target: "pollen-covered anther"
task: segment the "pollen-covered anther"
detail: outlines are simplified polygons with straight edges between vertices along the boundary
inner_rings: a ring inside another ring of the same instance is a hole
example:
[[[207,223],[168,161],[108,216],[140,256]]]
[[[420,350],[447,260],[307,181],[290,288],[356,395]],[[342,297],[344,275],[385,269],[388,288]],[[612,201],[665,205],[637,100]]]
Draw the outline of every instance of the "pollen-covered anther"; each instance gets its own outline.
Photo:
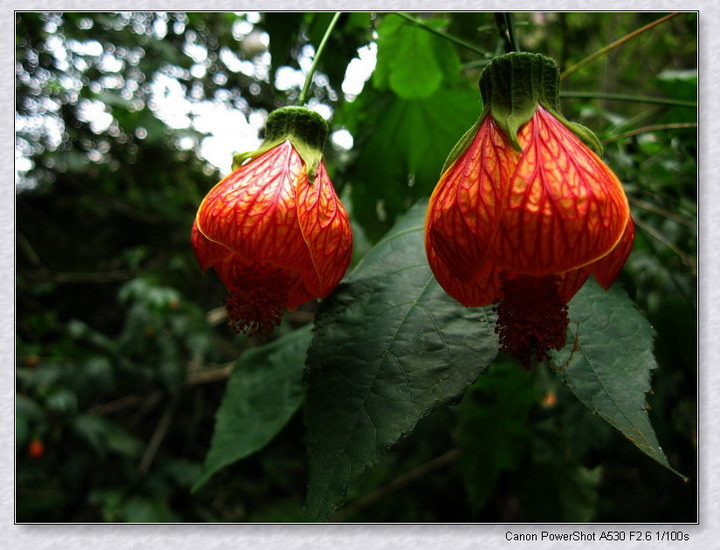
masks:
[[[502,294],[505,299],[492,309],[498,313],[498,320],[495,330],[498,334],[501,350],[510,354],[518,359],[524,368],[530,368],[534,356],[539,361],[546,361],[550,359],[548,351],[552,349],[558,350],[565,346],[568,326],[567,304],[563,302],[558,289],[560,277],[553,275],[538,277],[523,275],[509,276],[505,273],[501,273]]]
[[[237,276],[226,304],[230,325],[236,333],[244,333],[248,336],[268,336],[281,321],[288,295],[288,290],[292,281],[290,274],[281,268],[257,262],[251,265],[243,267],[237,271]]]

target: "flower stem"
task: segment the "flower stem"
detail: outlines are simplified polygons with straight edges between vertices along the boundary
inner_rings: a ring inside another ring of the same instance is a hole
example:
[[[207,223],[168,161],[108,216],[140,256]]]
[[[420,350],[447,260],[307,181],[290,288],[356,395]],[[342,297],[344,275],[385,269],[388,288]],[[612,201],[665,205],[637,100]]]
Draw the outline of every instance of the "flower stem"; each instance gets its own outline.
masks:
[[[495,18],[498,30],[505,53],[509,53],[515,51],[520,51],[517,43],[517,39],[513,22],[512,14],[507,12],[495,12]]]
[[[458,37],[434,28],[415,18],[405,13],[399,12],[395,12],[395,14],[412,24],[422,28],[445,39],[455,43],[462,47],[474,52],[485,57],[492,57],[489,53]]]
[[[561,98],[576,98],[599,99],[647,103],[697,108],[696,102],[648,96],[643,96],[627,94],[618,94],[599,92],[565,91],[559,94]]]
[[[307,95],[319,60],[322,54],[330,36],[334,28],[342,13],[343,12],[336,12],[329,24],[315,54],[311,67],[306,77],[304,85],[298,99],[298,105],[303,106],[307,100]]]
[[[665,21],[680,14],[679,12],[675,12],[662,17],[632,32],[604,47],[562,72],[559,78],[563,79],[573,72],[588,64],[593,61],[598,57],[610,51],[615,48],[620,46],[629,40]]]

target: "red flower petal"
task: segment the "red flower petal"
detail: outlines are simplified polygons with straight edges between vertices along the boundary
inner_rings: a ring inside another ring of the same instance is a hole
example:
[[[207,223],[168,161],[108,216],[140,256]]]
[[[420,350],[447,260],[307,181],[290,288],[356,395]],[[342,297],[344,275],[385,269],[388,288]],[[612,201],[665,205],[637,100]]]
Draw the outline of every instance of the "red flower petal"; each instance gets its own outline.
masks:
[[[247,261],[265,261],[284,268],[299,270],[311,267],[312,263],[298,224],[295,200],[295,185],[303,167],[301,158],[289,141],[285,141],[239,168],[215,186],[208,194],[200,206],[197,217],[198,230],[210,240],[224,245]]]
[[[456,276],[435,252],[433,248],[426,248],[427,258],[434,275],[438,282],[449,295],[466,307],[477,307],[489,305],[498,301],[501,297],[499,273],[492,264],[486,263],[478,266],[471,280],[462,280]]]
[[[495,264],[505,269],[538,276],[564,272],[587,264],[607,254],[615,245],[623,231],[629,215],[628,203],[620,183],[610,169],[568,129],[546,110],[539,106],[534,116],[521,130],[519,137],[523,152],[509,184],[509,190],[495,240],[489,248],[488,255]]]
[[[463,154],[443,174],[430,199],[426,222],[426,249],[437,255],[453,275],[462,280],[471,281],[486,259],[488,247],[495,237],[507,191],[507,183],[519,156],[510,146],[492,118],[488,116],[481,124],[473,141]]]
[[[565,303],[569,302],[572,297],[579,291],[591,273],[586,268],[579,268],[565,273],[559,276],[558,289],[560,295]]]
[[[197,260],[203,271],[233,254],[231,250],[220,244],[209,240],[199,230],[197,226],[197,221],[195,220],[192,227],[191,234],[191,242]]]
[[[303,168],[297,186],[297,217],[302,234],[309,251],[314,269],[303,270],[301,275],[307,289],[316,296],[322,298],[328,295],[342,279],[350,262],[352,251],[352,234],[347,213],[338,198],[327,173],[324,162],[320,161],[313,184],[310,184]]]
[[[634,241],[635,233],[634,224],[631,218],[628,219],[625,230],[620,240],[610,253],[586,267],[589,272],[593,274],[598,283],[606,290],[612,285],[625,263],[631,251]]]

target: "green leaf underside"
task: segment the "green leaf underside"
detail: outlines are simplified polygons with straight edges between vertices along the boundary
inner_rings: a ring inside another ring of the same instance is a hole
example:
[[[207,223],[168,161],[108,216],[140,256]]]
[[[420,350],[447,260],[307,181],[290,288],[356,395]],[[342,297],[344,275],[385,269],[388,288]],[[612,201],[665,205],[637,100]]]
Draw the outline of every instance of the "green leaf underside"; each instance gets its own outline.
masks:
[[[202,473],[192,489],[197,490],[222,468],[263,448],[281,430],[300,407],[303,400],[302,376],[306,350],[312,335],[311,324],[288,334],[268,344],[245,352],[235,365],[216,417],[216,423],[212,441]]]
[[[644,453],[674,472],[660,446],[650,422],[644,396],[650,389],[650,374],[657,366],[653,353],[654,330],[622,289],[616,285],[606,292],[591,278],[569,304],[570,326],[568,332],[568,346],[553,355],[552,362],[561,381],[591,410],[617,429]]]
[[[432,96],[439,88],[444,80],[454,82],[458,80],[461,68],[459,57],[452,45],[422,28],[411,24],[394,14],[386,15],[378,26],[378,54],[376,67],[373,73],[373,82],[378,89],[390,89],[398,96],[404,99],[422,99]],[[447,22],[441,19],[428,19],[423,22],[435,28],[442,28]]]
[[[441,175],[441,170],[449,152],[459,139],[478,118],[482,109],[478,92],[472,88],[441,88],[431,97],[415,100],[405,100],[386,92],[369,93],[367,98],[348,105],[341,115],[342,121],[358,139],[359,154],[347,171],[346,176],[351,185],[353,213],[372,241],[381,237],[406,209],[407,205],[431,194]],[[378,210],[385,212],[378,224]]]
[[[494,330],[494,315],[490,308],[465,308],[449,297],[436,282],[425,259],[423,244],[423,226],[426,203],[413,207],[367,255],[350,276],[322,306],[317,316],[314,337],[308,351],[306,418],[309,485],[304,514],[305,521],[324,521],[331,517],[350,487],[379,460],[382,453],[413,429],[418,421],[440,404],[456,401],[478,375],[485,372],[497,352],[497,339]]]

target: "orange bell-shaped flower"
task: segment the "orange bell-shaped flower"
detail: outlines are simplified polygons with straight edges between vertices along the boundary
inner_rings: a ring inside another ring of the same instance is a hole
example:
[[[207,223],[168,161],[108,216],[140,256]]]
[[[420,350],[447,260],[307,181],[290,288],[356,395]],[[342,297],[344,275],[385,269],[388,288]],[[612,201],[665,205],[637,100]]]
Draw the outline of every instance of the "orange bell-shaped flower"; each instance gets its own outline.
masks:
[[[210,191],[200,205],[192,230],[191,240],[196,257],[203,270],[213,266],[230,293],[227,308],[231,326],[239,333],[268,335],[278,323],[285,309],[291,310],[312,299],[326,297],[341,280],[349,264],[352,251],[352,236],[348,216],[330,181],[321,153],[327,134],[327,125],[320,115],[305,108],[285,107],[271,113],[266,124],[265,140],[258,151],[236,156],[237,168]]]
[[[624,190],[617,177],[584,142],[599,150],[599,142],[588,129],[564,120],[558,109],[559,70],[552,60],[537,54],[516,53],[498,57],[481,73],[480,86],[486,108],[478,121],[453,149],[429,203],[426,221],[426,251],[430,265],[441,286],[464,306],[484,306],[496,303],[501,348],[517,357],[527,367],[534,356],[546,361],[549,349],[560,349],[566,344],[567,304],[591,273],[605,290],[612,284],[627,259],[634,240],[634,228]]]

